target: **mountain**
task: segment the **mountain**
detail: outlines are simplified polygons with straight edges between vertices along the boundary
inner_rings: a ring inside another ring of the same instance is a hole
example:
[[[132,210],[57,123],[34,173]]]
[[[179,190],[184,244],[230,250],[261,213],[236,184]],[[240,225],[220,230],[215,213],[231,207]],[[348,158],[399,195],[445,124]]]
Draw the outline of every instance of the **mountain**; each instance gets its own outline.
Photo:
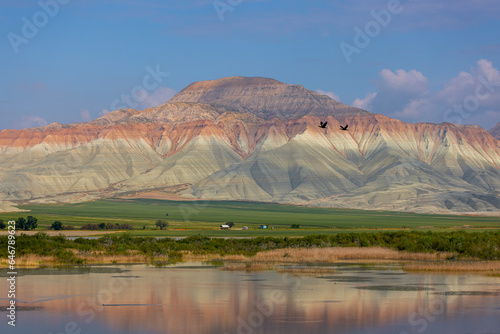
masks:
[[[351,107],[297,85],[290,85],[266,78],[229,77],[217,80],[197,82],[188,86],[163,105],[141,111],[126,109],[113,111],[91,122],[65,125],[54,123],[42,128],[0,131],[0,210],[12,210],[15,204],[30,202],[36,203],[75,202],[156,190],[191,198],[264,201],[319,206],[439,213],[477,213],[500,214],[500,141],[479,126],[423,123],[411,124]],[[326,129],[319,128],[320,120],[329,122]],[[348,131],[341,131],[338,126],[349,124]]]
[[[495,137],[500,140],[500,121],[496,126],[489,130],[489,133]]]
[[[370,115],[367,111],[351,107],[336,101],[324,95],[310,91],[299,85],[288,85],[273,79],[255,77],[251,78],[239,77],[230,77],[217,80],[196,82],[182,90],[169,101],[170,103],[181,102],[209,104],[216,107],[228,108],[234,111],[243,112],[249,112],[260,118],[267,120],[275,118],[298,118],[308,115],[314,116],[343,115]]]

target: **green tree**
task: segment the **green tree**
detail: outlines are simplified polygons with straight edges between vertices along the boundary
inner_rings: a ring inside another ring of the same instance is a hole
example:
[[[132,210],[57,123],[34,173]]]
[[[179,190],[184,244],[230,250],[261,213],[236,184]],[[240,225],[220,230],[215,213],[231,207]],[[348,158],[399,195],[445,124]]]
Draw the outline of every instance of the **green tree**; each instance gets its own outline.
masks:
[[[6,225],[2,219],[0,219],[0,229],[5,229]]]
[[[32,216],[28,216],[26,225],[25,230],[31,230],[36,229],[37,225],[37,223],[38,219]]]
[[[236,224],[233,222],[228,222],[227,225],[231,228]]]
[[[163,228],[168,228],[169,224],[169,223],[164,220],[157,220],[155,224],[156,226],[160,228],[160,230],[163,230]]]
[[[104,223],[102,223],[98,225],[100,229],[106,229],[107,227],[108,226]]]
[[[292,223],[291,228],[297,229],[300,228],[300,225],[298,224],[293,224]]]
[[[17,219],[15,225],[16,230],[22,230],[26,229],[27,231],[27,222],[25,218],[21,217]]]
[[[62,222],[60,221],[55,221],[51,226],[52,229],[55,230],[62,230]]]

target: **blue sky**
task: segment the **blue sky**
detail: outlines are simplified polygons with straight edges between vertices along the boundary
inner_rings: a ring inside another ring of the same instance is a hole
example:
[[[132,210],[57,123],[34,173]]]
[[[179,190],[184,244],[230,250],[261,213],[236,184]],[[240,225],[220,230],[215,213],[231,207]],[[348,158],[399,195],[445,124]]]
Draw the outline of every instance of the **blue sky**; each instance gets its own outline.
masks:
[[[500,0],[455,0],[451,1],[409,0],[298,1],[290,0],[52,0],[3,0],[0,5],[0,129],[42,126],[55,122],[68,123],[92,120],[118,107],[129,106],[140,109],[160,104],[193,81],[216,79],[233,75],[270,77],[286,83],[297,84],[340,100],[344,103],[409,122],[450,122],[464,124],[478,124],[489,130],[500,120]]]

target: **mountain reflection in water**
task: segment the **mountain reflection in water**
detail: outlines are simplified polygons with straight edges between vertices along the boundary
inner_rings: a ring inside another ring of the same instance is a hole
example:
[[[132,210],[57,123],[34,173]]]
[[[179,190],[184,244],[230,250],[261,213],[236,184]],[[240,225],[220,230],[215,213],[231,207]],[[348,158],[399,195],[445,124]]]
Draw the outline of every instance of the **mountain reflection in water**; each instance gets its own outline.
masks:
[[[346,268],[324,277],[297,277],[275,272],[248,273],[240,271],[226,271],[197,263],[185,263],[161,268],[144,265],[120,266],[100,266],[111,270],[84,270],[80,272],[73,270],[56,274],[38,269],[26,270],[17,279],[17,291],[18,307],[16,328],[7,325],[5,314],[8,301],[6,293],[1,298],[3,320],[0,324],[1,333],[38,333],[93,333],[283,333],[401,333],[498,332],[500,315],[500,278],[468,275],[405,274],[399,270],[362,269],[358,267]],[[0,285],[1,291],[7,291],[6,279],[2,279]]]

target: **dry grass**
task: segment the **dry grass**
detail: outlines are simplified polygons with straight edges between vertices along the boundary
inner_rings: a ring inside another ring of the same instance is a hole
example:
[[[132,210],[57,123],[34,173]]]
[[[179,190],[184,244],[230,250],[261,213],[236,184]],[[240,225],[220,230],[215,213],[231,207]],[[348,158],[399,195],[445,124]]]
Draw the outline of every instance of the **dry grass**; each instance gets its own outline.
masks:
[[[247,263],[227,263],[220,269],[231,271],[246,271],[251,272],[260,271],[264,271],[276,269],[276,267],[271,264],[267,263],[266,263],[245,262]]]
[[[446,261],[444,262],[420,263],[407,264],[402,268],[408,271],[441,272],[471,272],[485,274],[491,276],[500,276],[500,261]]]
[[[57,260],[52,256],[43,256],[32,254],[26,254],[28,255],[23,255],[16,257],[15,262],[16,260],[15,267],[30,268],[39,267],[43,265],[53,265],[57,264]],[[3,257],[0,261],[0,267],[5,268],[9,267],[9,259]]]
[[[182,258],[183,261],[211,261],[217,259],[221,259],[221,256],[220,256],[216,254],[194,254],[189,251],[180,251]]]
[[[249,257],[241,255],[232,255],[221,257],[225,260],[233,260],[259,262],[291,262],[314,263],[332,263],[341,260],[433,260],[444,259],[453,254],[449,253],[417,253],[403,252],[381,247],[360,248],[354,247],[333,247],[329,248],[289,248],[260,252],[253,257]]]
[[[404,269],[408,271],[447,272],[472,272],[495,276],[500,276],[500,261],[441,261],[452,255],[451,253],[415,253],[403,252],[381,247],[360,248],[354,247],[334,247],[330,248],[289,248],[273,250],[258,253],[254,256],[235,255],[219,256],[215,254],[201,255],[183,252],[182,261],[208,261],[219,259],[224,261],[223,270],[262,271],[273,270],[301,275],[307,274],[318,275],[335,272],[335,268],[309,267],[280,267],[279,264],[288,263],[333,263],[348,260],[353,262],[372,263],[403,261],[415,261],[417,262],[404,264]],[[102,251],[84,252],[68,249],[74,253],[75,257],[82,259],[88,264],[135,263],[147,263],[151,261],[149,257],[136,251],[129,251],[125,254],[115,255],[107,255]],[[56,257],[30,254],[16,257],[16,267],[38,267],[44,265],[58,265]],[[9,267],[8,259],[0,259],[0,267]]]
[[[453,254],[447,253],[416,253],[402,252],[386,248],[378,247],[363,248],[351,247],[333,247],[331,248],[289,248],[273,250],[258,253],[254,256],[234,255],[223,256],[218,258],[224,261],[240,261],[236,263],[225,263],[223,270],[234,270],[253,271],[274,270],[300,275],[319,275],[332,273],[336,272],[334,268],[311,267],[279,267],[278,264],[289,263],[333,263],[344,260],[366,263],[375,263],[401,261],[410,261],[435,260],[444,259]],[[187,253],[183,255],[183,259],[212,261],[217,256],[211,255],[196,255]]]
[[[112,264],[123,263],[144,263],[148,262],[148,258],[144,255],[138,254],[126,254],[122,255],[113,255],[91,256],[79,256],[87,262],[84,263],[91,264],[109,264],[114,263]]]
[[[72,252],[76,257],[84,260],[86,264],[99,264],[122,263],[143,263],[147,262],[148,257],[141,253],[137,250],[127,250],[125,254],[113,255],[106,255],[104,251],[100,251],[84,252],[74,249],[65,249]]]
[[[238,263],[225,263],[223,267],[221,267],[222,270],[254,272],[259,271],[265,271],[274,270],[281,273],[289,273],[293,275],[310,275],[314,276],[326,274],[331,274],[336,272],[335,268],[309,267],[281,267],[276,264],[271,263],[255,262],[240,262]]]
[[[284,268],[280,268],[276,271],[280,272],[284,272],[288,273],[292,275],[309,276],[318,276],[336,273],[336,269],[334,268],[311,267],[286,267]]]
[[[73,252],[78,259],[83,259],[85,264],[105,264],[128,263],[148,263],[148,257],[143,254],[138,254],[138,251],[130,251],[129,253],[120,255],[106,255],[101,252],[94,252],[86,254],[82,254],[77,251],[72,249],[67,249]],[[23,256],[16,257],[16,261],[15,266],[21,268],[34,268],[42,266],[49,266],[62,264],[53,256],[42,256],[33,254],[21,255]],[[9,265],[9,259],[0,259],[0,268],[7,268]]]

